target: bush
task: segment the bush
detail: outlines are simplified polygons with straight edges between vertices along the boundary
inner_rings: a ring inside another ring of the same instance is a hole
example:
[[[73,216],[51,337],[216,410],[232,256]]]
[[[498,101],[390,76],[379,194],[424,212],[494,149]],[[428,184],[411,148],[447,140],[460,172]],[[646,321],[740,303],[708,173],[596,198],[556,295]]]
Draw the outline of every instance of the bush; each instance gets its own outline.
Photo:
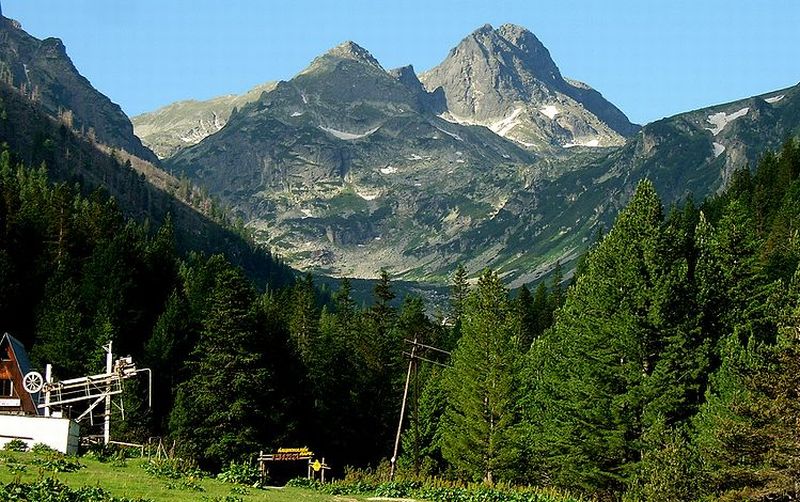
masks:
[[[235,495],[249,495],[250,491],[245,487],[243,486],[235,486],[231,488],[231,493]]]
[[[185,477],[203,478],[206,474],[193,463],[180,458],[174,459],[152,459],[142,465],[142,468],[150,475],[154,477],[173,479],[179,479]]]
[[[98,487],[85,486],[77,489],[73,489],[58,480],[51,478],[45,478],[32,483],[11,483],[4,485],[0,484],[0,500],[10,502],[67,502],[152,502],[145,499],[133,499],[113,497],[109,492]]]
[[[27,467],[25,464],[13,462],[6,463],[8,469],[13,475],[21,474],[27,471]]]
[[[74,472],[86,467],[76,459],[67,458],[67,457],[57,452],[56,452],[43,458],[34,458],[31,463],[45,470],[61,473],[62,472]]]
[[[5,444],[3,448],[6,451],[20,452],[24,452],[28,450],[28,445],[26,442],[19,439],[13,439]]]
[[[294,487],[310,489],[318,489],[319,483],[311,479],[297,477],[299,478],[294,478],[288,481],[286,485],[288,487]]]
[[[577,499],[555,491],[530,488],[518,488],[507,486],[487,487],[483,485],[476,485],[466,487],[435,479],[424,482],[413,480],[402,480],[373,484],[358,475],[350,478],[361,478],[354,481],[340,481],[324,484],[315,481],[299,478],[290,481],[287,486],[310,488],[331,495],[364,495],[382,497],[423,499],[432,502],[577,502]]]
[[[229,466],[216,476],[218,479],[224,482],[251,486],[256,485],[260,482],[260,474],[258,468],[251,464],[247,463],[241,463],[231,462]]]
[[[56,453],[58,452],[45,443],[37,442],[31,447],[31,451],[35,454],[40,455]]]
[[[199,484],[199,479],[193,476],[188,476],[186,478],[170,482],[165,486],[169,489],[178,489],[199,492],[205,491],[203,487]]]

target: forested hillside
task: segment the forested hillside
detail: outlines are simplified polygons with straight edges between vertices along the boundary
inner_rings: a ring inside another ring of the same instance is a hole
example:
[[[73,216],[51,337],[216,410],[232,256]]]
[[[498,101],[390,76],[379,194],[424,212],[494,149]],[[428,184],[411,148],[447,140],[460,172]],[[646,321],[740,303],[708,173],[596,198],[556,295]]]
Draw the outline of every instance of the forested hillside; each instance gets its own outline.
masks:
[[[46,173],[49,180],[77,186],[80,192],[87,195],[96,189],[113,198],[124,215],[142,223],[148,220],[151,225],[159,226],[169,216],[173,221],[177,248],[182,253],[194,250],[210,254],[223,253],[236,265],[242,267],[262,288],[268,283],[276,285],[292,282],[295,272],[262,247],[256,245],[214,200],[185,180],[177,180],[154,166],[124,152],[100,143],[91,134],[83,134],[71,128],[69,123],[53,118],[38,104],[30,100],[14,88],[0,82],[0,143],[11,152],[14,161],[22,162],[29,167],[47,166]]]
[[[665,213],[651,183],[643,181],[607,236],[590,253],[553,326],[531,346],[522,375],[524,389],[519,426],[529,469],[513,473],[528,480],[576,489],[612,500],[624,491],[630,500],[695,500],[707,495],[725,500],[791,500],[798,495],[797,376],[797,314],[800,286],[797,239],[800,149],[789,141],[778,155],[766,155],[753,175],[746,168],[738,171],[726,192],[696,207],[691,201]]]
[[[558,271],[552,283],[511,295],[498,276],[488,269],[471,288],[461,268],[453,279],[450,308],[430,319],[421,300],[407,297],[398,309],[387,273],[377,282],[371,307],[354,303],[346,279],[331,299],[322,299],[309,276],[293,285],[272,284],[264,291],[222,255],[183,254],[175,248],[175,225],[169,218],[159,227],[125,218],[115,202],[76,183],[52,182],[48,164],[32,169],[6,149],[0,157],[0,320],[29,348],[36,367],[50,362],[61,379],[93,372],[101,365],[100,345],[112,339],[117,350],[154,369],[156,394],[152,411],[142,407],[141,389],[129,388],[126,422],[118,422],[115,438],[137,440],[159,434],[176,439],[182,453],[213,469],[263,449],[292,444],[308,445],[338,465],[371,466],[390,455],[408,359],[406,339],[415,339],[453,354],[428,353],[418,368],[399,463],[402,475],[434,475],[452,479],[555,486],[607,500],[692,500],[705,496],[727,500],[790,500],[798,492],[797,369],[800,287],[797,213],[800,209],[800,147],[789,140],[779,153],[764,157],[754,172],[738,170],[725,193],[698,204],[691,201],[665,211],[652,184],[643,180],[610,231],[585,256],[571,285],[565,289]],[[60,171],[78,160],[53,154]]]

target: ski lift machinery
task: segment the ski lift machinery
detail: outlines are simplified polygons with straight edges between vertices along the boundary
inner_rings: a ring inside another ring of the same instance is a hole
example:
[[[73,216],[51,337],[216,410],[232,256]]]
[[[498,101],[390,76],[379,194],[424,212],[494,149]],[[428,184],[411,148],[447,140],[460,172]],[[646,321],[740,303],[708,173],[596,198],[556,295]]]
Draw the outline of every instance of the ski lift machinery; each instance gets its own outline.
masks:
[[[28,372],[23,378],[23,388],[32,395],[40,393],[38,408],[42,409],[45,417],[53,416],[51,408],[57,408],[78,403],[89,403],[89,405],[74,421],[80,422],[88,417],[91,424],[94,425],[94,410],[103,403],[104,431],[104,445],[110,442],[110,420],[113,396],[121,395],[123,391],[123,382],[142,373],[148,373],[148,407],[152,406],[152,371],[148,368],[137,368],[131,357],[122,357],[114,360],[111,341],[103,347],[106,351],[106,369],[105,373],[58,381],[54,381],[52,374],[52,366],[47,363],[44,377],[37,371]],[[124,407],[121,398],[119,403],[113,403],[120,411],[124,421]]]

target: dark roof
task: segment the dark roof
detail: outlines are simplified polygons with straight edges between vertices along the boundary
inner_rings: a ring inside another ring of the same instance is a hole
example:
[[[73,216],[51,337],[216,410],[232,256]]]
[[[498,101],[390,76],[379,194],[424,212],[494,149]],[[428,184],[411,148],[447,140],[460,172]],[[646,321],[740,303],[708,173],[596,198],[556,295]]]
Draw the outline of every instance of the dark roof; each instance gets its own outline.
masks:
[[[15,358],[21,374],[25,375],[33,369],[23,344],[18,340],[6,332],[1,339],[0,337],[0,346],[2,346],[4,341],[7,339],[14,353]],[[34,404],[39,403],[39,393],[31,394]]]

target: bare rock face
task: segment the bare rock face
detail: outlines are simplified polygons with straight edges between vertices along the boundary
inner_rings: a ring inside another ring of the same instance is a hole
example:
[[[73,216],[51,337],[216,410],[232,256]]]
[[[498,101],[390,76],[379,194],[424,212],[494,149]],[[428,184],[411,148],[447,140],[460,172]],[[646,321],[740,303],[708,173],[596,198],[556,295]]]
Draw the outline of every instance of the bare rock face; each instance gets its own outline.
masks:
[[[132,124],[119,106],[92,87],[91,83],[79,73],[68,56],[62,41],[56,38],[37,39],[25,32],[17,22],[0,16],[0,79],[11,85],[42,106],[47,113],[60,119],[71,128],[89,134],[98,141],[112,147],[122,149],[145,160],[156,162],[157,158],[134,134]]]
[[[455,122],[484,125],[499,134],[537,151],[576,146],[611,146],[624,144],[625,138],[638,131],[638,126],[631,124],[622,112],[585,84],[567,80],[561,74],[545,46],[530,32],[519,26],[507,24],[496,29],[486,25],[472,33],[458,44],[441,64],[419,76],[429,91],[441,88],[444,92],[447,110],[442,117]]]
[[[226,124],[234,110],[258,99],[263,92],[267,92],[275,88],[275,81],[258,85],[241,95],[227,95],[204,101],[191,100],[176,102],[151,112],[138,115],[131,119],[136,135],[161,159],[172,157],[180,151],[198,143],[207,137],[217,132]]]

